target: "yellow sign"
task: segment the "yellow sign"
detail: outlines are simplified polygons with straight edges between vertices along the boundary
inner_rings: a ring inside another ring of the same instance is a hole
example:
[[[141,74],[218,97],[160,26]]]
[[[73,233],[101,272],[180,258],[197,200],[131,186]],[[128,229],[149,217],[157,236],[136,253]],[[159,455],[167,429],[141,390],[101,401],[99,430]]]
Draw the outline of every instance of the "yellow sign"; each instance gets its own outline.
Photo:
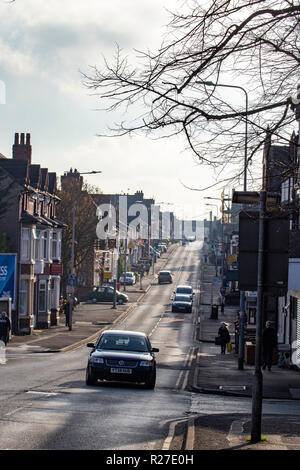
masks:
[[[104,279],[110,279],[111,277],[111,272],[104,272]]]
[[[227,259],[228,264],[233,264],[231,263],[237,262],[237,255],[229,255]]]

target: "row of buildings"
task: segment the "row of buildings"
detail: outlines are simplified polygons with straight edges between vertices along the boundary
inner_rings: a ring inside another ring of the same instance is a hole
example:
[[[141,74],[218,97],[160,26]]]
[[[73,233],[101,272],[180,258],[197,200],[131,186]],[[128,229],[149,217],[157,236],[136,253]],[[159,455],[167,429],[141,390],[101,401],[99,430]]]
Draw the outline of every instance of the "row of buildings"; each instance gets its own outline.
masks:
[[[182,224],[172,212],[163,213],[153,199],[145,198],[142,191],[138,191],[134,194],[103,194],[85,184],[81,175],[76,169],[67,172],[58,180],[57,174],[32,162],[32,148],[29,134],[16,133],[12,151],[12,159],[0,154],[0,293],[0,297],[12,296],[12,328],[14,334],[30,334],[33,329],[43,329],[56,324],[59,320],[60,296],[66,295],[70,274],[76,274],[76,293],[81,300],[86,299],[92,286],[109,282],[124,270],[142,271],[155,261],[156,247],[161,240],[173,241],[181,238]],[[126,237],[119,217],[120,203],[125,197],[128,208],[140,203],[146,211],[147,231],[143,230],[143,222],[135,224],[128,230],[137,215],[130,211],[125,223]],[[15,261],[13,293],[9,293],[1,288],[7,276],[1,274],[10,270],[7,266],[1,266],[1,260],[13,255]],[[115,222],[105,227],[105,237],[98,237],[97,226],[109,213],[101,208],[110,204],[118,214]],[[153,218],[153,212],[159,216]]]
[[[264,262],[265,277],[264,298],[263,321],[271,320],[277,332],[279,348],[285,352],[283,361],[298,367],[300,366],[299,346],[300,342],[300,175],[299,166],[300,160],[299,137],[300,132],[293,132],[288,145],[273,145],[271,132],[267,132],[264,146],[262,162],[262,189],[271,195],[276,195],[279,203],[267,212],[266,222]],[[206,234],[211,246],[216,248],[210,252],[211,262],[215,262],[220,268],[224,262],[224,273],[222,287],[228,302],[238,306],[240,301],[240,294],[239,290],[246,268],[251,272],[251,265],[257,266],[251,253],[251,225],[247,226],[246,236],[241,225],[245,223],[245,217],[252,214],[257,225],[258,206],[243,206],[243,211],[240,204],[231,203],[226,211],[228,219],[224,221],[224,213],[221,219],[206,221]],[[246,338],[254,340],[256,324],[256,307],[257,289],[253,287],[245,292],[245,310],[247,319]],[[270,280],[273,274],[280,278],[281,287],[275,288]],[[295,117],[300,130],[300,105],[295,107]],[[249,250],[248,257],[242,257],[241,250],[245,251]],[[249,260],[246,267],[241,265],[245,259]],[[278,237],[279,243],[278,247],[273,247]],[[221,240],[223,232],[223,245]],[[222,220],[224,224],[222,229]]]

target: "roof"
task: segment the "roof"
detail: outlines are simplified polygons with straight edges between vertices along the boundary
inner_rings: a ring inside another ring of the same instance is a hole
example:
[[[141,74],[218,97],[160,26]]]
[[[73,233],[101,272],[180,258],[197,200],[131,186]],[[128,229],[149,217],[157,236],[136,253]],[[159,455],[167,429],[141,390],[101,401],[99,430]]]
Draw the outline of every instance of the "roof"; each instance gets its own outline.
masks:
[[[29,180],[29,166],[27,161],[25,160],[2,159],[0,159],[0,166],[10,174],[19,184],[23,185],[28,184]]]
[[[52,194],[55,194],[57,190],[57,181],[56,174],[55,172],[51,172],[49,173],[48,174],[48,192]]]
[[[41,180],[41,170],[40,165],[35,164],[31,164],[29,168],[30,180],[30,184],[35,188],[39,188]]]
[[[101,334],[110,334],[127,335],[145,336],[145,337],[147,336],[146,333],[137,331],[123,330],[106,330]]]
[[[21,222],[31,224],[37,224],[37,227],[41,226],[41,227],[54,225],[50,222],[49,221],[50,219],[47,220],[46,218],[39,216],[35,215],[35,216],[30,214],[26,212],[23,212],[21,216]]]
[[[41,177],[42,175],[41,182],[41,190],[47,191],[48,189],[49,180],[48,179],[48,169],[46,168],[42,168],[41,171]]]

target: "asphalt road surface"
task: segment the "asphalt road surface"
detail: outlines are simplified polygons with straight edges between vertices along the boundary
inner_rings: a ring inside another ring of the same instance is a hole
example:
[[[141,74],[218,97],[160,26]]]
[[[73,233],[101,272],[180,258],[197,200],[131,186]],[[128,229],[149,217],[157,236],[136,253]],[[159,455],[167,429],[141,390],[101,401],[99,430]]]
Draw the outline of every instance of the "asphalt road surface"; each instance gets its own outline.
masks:
[[[7,351],[7,363],[0,365],[1,396],[0,401],[0,416],[1,422],[0,449],[52,449],[151,450],[168,449],[175,445],[181,446],[180,436],[174,436],[176,422],[180,430],[180,424],[186,422],[192,405],[192,394],[186,389],[188,382],[194,345],[193,340],[193,314],[171,313],[171,299],[173,291],[177,284],[190,284],[197,289],[201,242],[194,242],[185,247],[179,247],[169,261],[165,269],[170,269],[174,274],[174,283],[161,285],[154,284],[134,310],[114,328],[143,331],[149,335],[153,347],[158,347],[160,351],[157,355],[157,384],[155,390],[145,390],[142,386],[123,384],[104,384],[93,386],[85,386],[85,372],[87,360],[90,350],[84,346],[66,353],[52,354],[33,353],[23,348],[19,353]]]

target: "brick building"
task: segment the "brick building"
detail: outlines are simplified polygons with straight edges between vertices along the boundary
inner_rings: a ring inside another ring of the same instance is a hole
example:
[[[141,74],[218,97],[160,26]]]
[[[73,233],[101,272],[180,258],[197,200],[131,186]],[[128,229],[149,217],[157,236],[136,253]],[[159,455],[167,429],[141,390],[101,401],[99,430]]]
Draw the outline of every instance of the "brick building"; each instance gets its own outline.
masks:
[[[60,280],[62,272],[61,257],[61,243],[62,231],[66,224],[56,219],[56,208],[60,201],[56,193],[56,173],[51,172],[37,164],[32,164],[32,149],[30,141],[30,134],[16,134],[12,152],[12,158],[0,158],[0,191],[1,195],[0,208],[0,232],[5,234],[8,242],[10,251],[17,254],[16,308],[12,313],[13,334],[30,334],[33,328],[47,328],[58,321],[60,286]]]

